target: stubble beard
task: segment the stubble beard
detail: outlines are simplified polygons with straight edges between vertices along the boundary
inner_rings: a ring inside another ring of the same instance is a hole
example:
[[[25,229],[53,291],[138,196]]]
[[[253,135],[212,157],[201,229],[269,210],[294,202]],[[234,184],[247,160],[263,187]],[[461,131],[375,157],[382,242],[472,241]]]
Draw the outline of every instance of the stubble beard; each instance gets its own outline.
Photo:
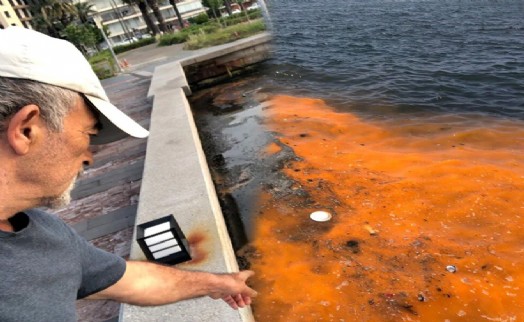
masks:
[[[71,191],[74,189],[78,176],[72,180],[70,184],[64,192],[57,196],[51,197],[44,197],[41,201],[41,206],[46,207],[50,209],[56,210],[64,207],[70,204],[71,200]]]

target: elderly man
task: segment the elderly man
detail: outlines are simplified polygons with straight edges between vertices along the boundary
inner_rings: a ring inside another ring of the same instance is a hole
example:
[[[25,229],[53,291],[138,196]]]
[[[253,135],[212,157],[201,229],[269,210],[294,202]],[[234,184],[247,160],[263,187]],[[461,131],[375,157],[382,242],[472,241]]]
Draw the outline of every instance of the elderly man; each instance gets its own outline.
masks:
[[[89,244],[55,216],[33,208],[44,206],[52,208],[61,207],[69,202],[69,193],[83,167],[92,163],[92,156],[88,145],[110,142],[127,135],[143,138],[149,133],[110,103],[95,74],[80,52],[69,43],[23,28],[13,27],[0,31],[0,302],[0,321],[76,321],[75,300],[80,298],[99,299],[111,299],[137,305],[160,305],[202,296],[225,300],[234,309],[248,305],[257,293],[244,283],[253,273],[248,271],[231,274],[214,274],[202,272],[192,272],[146,262],[125,261],[119,257],[96,248]]]

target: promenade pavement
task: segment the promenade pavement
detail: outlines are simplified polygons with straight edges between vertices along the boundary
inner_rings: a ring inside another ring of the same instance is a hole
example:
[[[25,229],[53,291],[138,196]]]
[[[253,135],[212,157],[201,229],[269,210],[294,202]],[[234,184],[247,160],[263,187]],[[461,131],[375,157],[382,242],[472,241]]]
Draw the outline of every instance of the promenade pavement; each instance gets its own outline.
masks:
[[[158,47],[157,43],[131,50],[117,55],[118,58],[121,62],[124,58],[129,63],[129,67],[123,70],[124,73],[132,73],[138,71],[153,73],[155,67],[169,62],[176,61],[189,56],[193,55],[196,51],[184,50],[183,49],[184,44],[179,44],[168,46]]]
[[[171,62],[184,60],[193,57],[202,57],[213,53],[222,51],[233,46],[247,42],[251,39],[262,37],[268,37],[270,33],[261,33],[251,37],[238,40],[234,42],[216,46],[194,50],[184,50],[183,48],[184,44],[177,44],[169,46],[164,46],[160,47],[156,44],[153,44],[128,51],[117,55],[117,58],[121,61],[125,59],[129,64],[128,68],[123,69],[123,74],[132,74],[142,76],[151,76],[156,67]]]

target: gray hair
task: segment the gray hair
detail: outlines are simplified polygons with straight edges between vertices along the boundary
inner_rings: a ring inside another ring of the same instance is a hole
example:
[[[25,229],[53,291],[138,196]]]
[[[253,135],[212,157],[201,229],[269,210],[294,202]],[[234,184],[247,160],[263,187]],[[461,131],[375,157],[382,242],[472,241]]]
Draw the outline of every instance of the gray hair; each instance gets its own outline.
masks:
[[[45,123],[52,132],[60,132],[63,128],[63,119],[73,106],[75,106],[79,96],[77,92],[52,85],[46,84],[31,80],[4,77],[0,77],[0,133],[6,130],[5,126],[8,120],[23,107],[30,104],[34,104],[40,107],[41,115]]]

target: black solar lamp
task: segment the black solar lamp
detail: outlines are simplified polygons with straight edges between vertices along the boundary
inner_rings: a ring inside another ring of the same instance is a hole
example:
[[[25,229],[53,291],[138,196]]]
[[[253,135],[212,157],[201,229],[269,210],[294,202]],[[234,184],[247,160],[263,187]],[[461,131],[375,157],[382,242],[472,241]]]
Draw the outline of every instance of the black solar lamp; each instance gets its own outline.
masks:
[[[148,259],[154,261],[166,264],[176,264],[190,260],[191,258],[188,241],[180,228],[173,215],[169,215],[152,221],[141,224],[137,226],[137,242]]]

